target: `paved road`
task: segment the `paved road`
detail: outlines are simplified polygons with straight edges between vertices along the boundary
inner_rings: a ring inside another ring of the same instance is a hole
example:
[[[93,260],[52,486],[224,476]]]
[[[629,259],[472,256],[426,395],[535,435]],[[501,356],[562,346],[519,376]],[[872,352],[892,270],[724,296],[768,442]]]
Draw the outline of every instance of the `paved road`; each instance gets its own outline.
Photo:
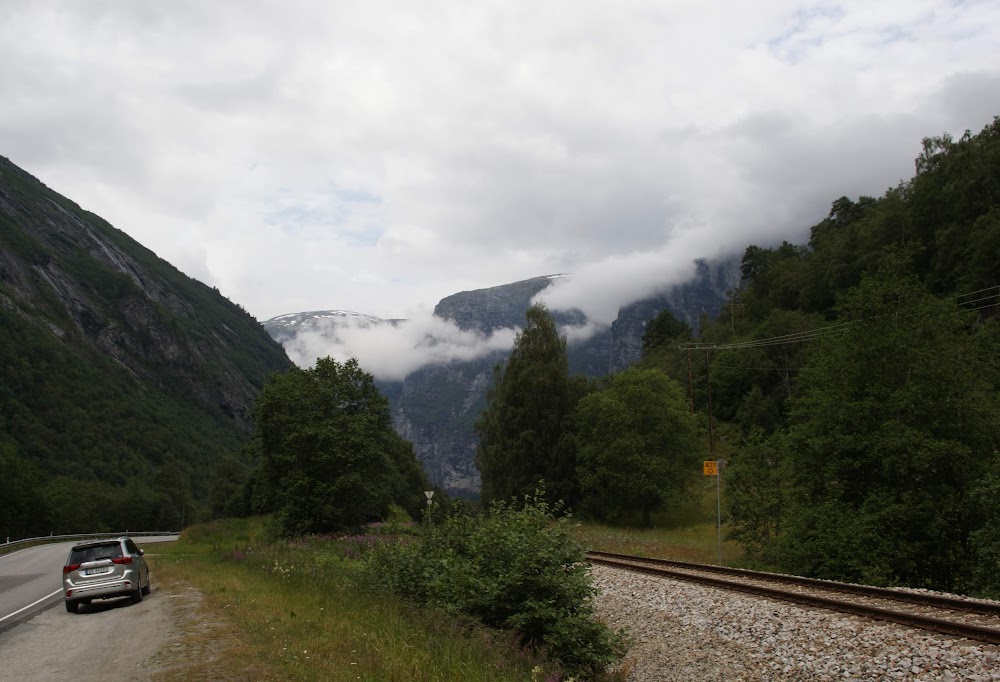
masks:
[[[0,633],[28,620],[44,610],[62,603],[61,584],[61,568],[65,563],[69,550],[78,541],[69,541],[37,546],[0,556]],[[151,543],[177,540],[177,536],[134,537],[139,546]]]

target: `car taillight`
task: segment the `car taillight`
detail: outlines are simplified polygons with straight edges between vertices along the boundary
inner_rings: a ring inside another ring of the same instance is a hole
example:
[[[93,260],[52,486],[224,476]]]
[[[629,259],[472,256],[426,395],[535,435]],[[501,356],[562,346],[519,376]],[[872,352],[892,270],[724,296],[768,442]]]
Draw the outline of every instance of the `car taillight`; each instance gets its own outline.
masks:
[[[76,570],[82,565],[78,563],[76,564],[72,564],[64,565],[63,570],[63,574],[66,574]]]
[[[131,565],[133,562],[131,556],[127,556],[123,557],[120,557],[112,559],[114,564],[125,565]]]

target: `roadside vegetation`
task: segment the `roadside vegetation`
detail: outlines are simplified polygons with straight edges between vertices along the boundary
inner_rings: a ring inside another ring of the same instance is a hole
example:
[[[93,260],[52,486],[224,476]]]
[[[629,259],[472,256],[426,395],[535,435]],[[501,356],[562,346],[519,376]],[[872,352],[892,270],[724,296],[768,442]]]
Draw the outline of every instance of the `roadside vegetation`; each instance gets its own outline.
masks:
[[[595,618],[593,599],[596,591],[591,582],[583,548],[568,534],[566,518],[556,522],[548,505],[536,494],[517,505],[494,502],[487,515],[475,516],[458,513],[447,516],[443,522],[425,527],[416,542],[383,544],[372,553],[369,563],[371,579],[399,596],[448,612],[468,615],[489,626],[500,627],[516,632],[523,644],[547,652],[571,675],[595,676],[608,668],[625,650],[625,640]]]
[[[616,674],[602,672],[622,652],[623,640],[592,617],[592,593],[584,564],[576,563],[559,572],[552,567],[582,558],[582,551],[539,504],[531,504],[526,512],[502,511],[477,530],[472,516],[455,516],[453,520],[418,527],[404,517],[368,526],[363,533],[275,539],[272,520],[262,517],[218,521],[188,528],[178,542],[151,547],[149,556],[158,587],[180,598],[194,588],[203,596],[178,648],[165,652],[160,680],[228,678],[346,680],[530,680],[560,682],[570,679],[617,680]],[[479,567],[449,570],[445,560],[467,531],[467,544],[497,539],[493,555],[476,551],[465,556]],[[488,619],[466,607],[473,596],[466,588],[474,583],[491,597],[480,597],[477,604],[491,604],[508,615],[485,625]],[[415,594],[389,588],[391,583],[429,586],[434,598],[415,599]],[[496,575],[503,556],[511,560],[505,580]],[[422,554],[416,549],[434,546],[439,550]]]
[[[380,680],[565,681],[560,665],[523,645],[519,637],[508,631],[488,628],[461,614],[423,607],[390,594],[373,585],[363,557],[374,547],[406,537],[412,528],[402,524],[375,525],[362,534],[338,536],[315,536],[290,540],[269,540],[267,519],[259,518],[219,521],[187,529],[179,542],[157,547],[149,553],[158,586],[168,585],[171,593],[182,596],[189,585],[203,594],[195,621],[199,624],[185,632],[181,647],[161,661],[161,679]],[[177,661],[189,645],[201,653],[192,659]]]

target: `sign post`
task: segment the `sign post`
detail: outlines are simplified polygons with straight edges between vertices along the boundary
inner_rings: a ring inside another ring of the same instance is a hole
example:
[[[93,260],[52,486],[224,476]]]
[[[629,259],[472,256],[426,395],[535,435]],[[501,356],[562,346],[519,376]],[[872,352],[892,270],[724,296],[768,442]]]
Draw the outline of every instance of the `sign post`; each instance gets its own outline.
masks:
[[[705,460],[703,464],[703,472],[705,476],[713,476],[716,478],[717,494],[717,525],[718,559],[718,565],[722,566],[722,549],[721,526],[721,468],[726,463],[725,460]]]
[[[433,490],[428,491],[423,491],[426,497],[427,505],[427,512],[428,524],[430,525],[432,524],[431,517],[431,512],[432,498],[434,494]]]

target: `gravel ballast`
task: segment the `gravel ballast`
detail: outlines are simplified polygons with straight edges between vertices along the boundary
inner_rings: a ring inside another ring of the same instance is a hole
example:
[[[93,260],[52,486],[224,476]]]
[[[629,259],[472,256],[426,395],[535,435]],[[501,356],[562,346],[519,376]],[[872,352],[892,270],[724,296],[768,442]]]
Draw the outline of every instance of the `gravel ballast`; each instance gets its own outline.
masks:
[[[883,680],[1000,681],[1000,647],[816,609],[812,609],[743,594],[596,565],[592,569],[595,586],[601,591],[596,601],[598,616],[614,629],[624,629],[633,642],[621,665],[629,680],[693,682],[701,680],[729,682],[767,680]]]

